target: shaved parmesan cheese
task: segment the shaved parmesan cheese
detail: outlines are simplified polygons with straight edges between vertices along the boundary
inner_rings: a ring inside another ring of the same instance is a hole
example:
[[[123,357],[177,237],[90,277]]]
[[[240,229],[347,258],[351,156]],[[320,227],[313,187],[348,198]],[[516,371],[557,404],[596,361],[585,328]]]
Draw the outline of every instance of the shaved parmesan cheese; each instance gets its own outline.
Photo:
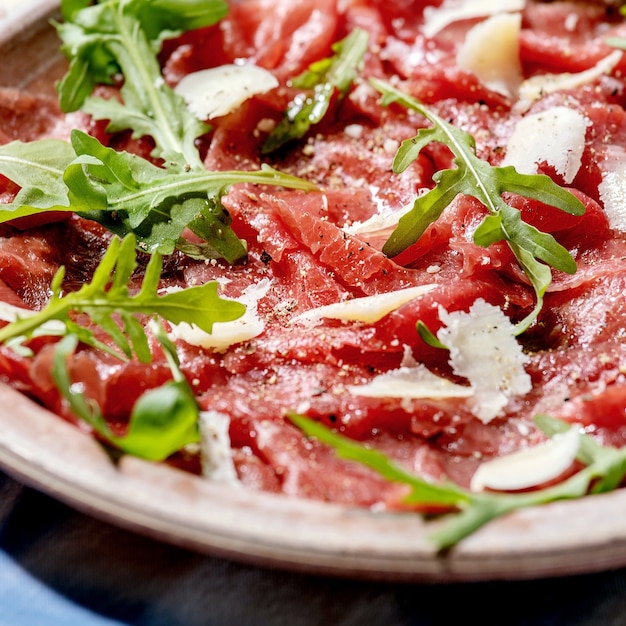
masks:
[[[0,301],[0,320],[12,323],[16,321],[37,315],[38,312],[13,305]],[[65,327],[64,323],[59,320],[49,320],[39,327],[38,333],[52,335],[58,334],[64,331]]]
[[[440,319],[446,325],[437,332],[437,338],[450,350],[450,362],[454,373],[467,379],[474,391],[474,396],[470,400],[472,411],[482,422],[487,423],[497,416],[508,403],[511,397],[527,393],[531,388],[531,380],[523,365],[528,361],[515,337],[515,327],[499,308],[478,298],[471,307],[468,313],[458,312],[449,313],[440,307]]]
[[[470,487],[472,491],[481,491],[487,488],[504,491],[513,491],[537,486],[557,478],[571,466],[578,453],[580,442],[580,432],[575,428],[571,428],[564,434],[558,435],[544,443],[483,463],[477,470],[471,480]]]
[[[554,92],[573,89],[591,83],[605,74],[609,74],[622,58],[622,51],[616,50],[602,59],[593,67],[578,73],[547,74],[534,76],[528,79],[521,84],[518,91],[518,100],[514,107],[514,112],[522,113],[528,110],[534,101],[538,100],[546,95]]]
[[[369,218],[361,222],[354,222],[348,226],[343,227],[344,232],[353,236],[390,234],[393,229],[397,226],[399,219],[413,208],[413,202],[399,209],[395,209],[387,206],[380,207],[379,212],[373,215]]]
[[[0,320],[8,322],[15,322],[17,319],[30,317],[36,314],[36,312],[25,308],[15,306],[5,302],[0,302]]]
[[[604,161],[600,162],[600,167],[603,173],[601,182],[598,187],[600,195],[609,224],[612,229],[622,232],[626,232],[626,151],[620,146],[611,146],[607,152],[607,156]]]
[[[238,479],[233,460],[231,444],[229,434],[230,419],[228,415],[214,410],[200,412],[199,418],[201,458],[203,475],[210,480],[233,484],[240,484]]]
[[[320,307],[308,311],[292,318],[291,323],[297,323],[312,327],[324,318],[336,319],[347,321],[358,321],[368,323],[375,323],[389,313],[416,298],[421,296],[435,288],[436,284],[427,284],[419,286],[376,295],[357,298]]]
[[[484,21],[479,23],[469,30],[463,44],[457,53],[457,62],[460,67],[473,73],[483,85],[496,92],[508,97],[514,97],[523,79],[522,69],[519,54],[519,35],[521,27],[521,14],[503,13],[491,17]],[[496,49],[498,54],[493,54]]]
[[[225,65],[191,73],[182,78],[175,88],[175,92],[184,98],[190,111],[201,120],[223,116],[235,110],[246,100],[255,95],[265,93],[278,86],[278,81],[269,71],[253,65]]]
[[[440,7],[425,7],[424,12],[424,23],[421,30],[428,37],[432,37],[451,24],[458,21],[490,16],[499,13],[521,11],[525,5],[525,0],[445,0]]]
[[[238,301],[246,306],[246,312],[238,319],[228,322],[218,322],[213,325],[213,332],[209,334],[195,325],[184,322],[172,325],[169,335],[173,340],[180,339],[192,345],[223,351],[231,345],[252,339],[262,333],[265,327],[264,321],[257,314],[258,301],[266,295],[270,288],[272,282],[268,279],[264,279],[255,284],[251,285],[244,290]]]
[[[545,111],[523,117],[517,124],[508,144],[507,153],[502,165],[512,165],[521,173],[532,174],[537,173],[537,164],[544,162],[555,168],[556,172],[562,176],[565,183],[571,183],[581,167],[584,148],[586,131],[591,122],[579,112],[564,106],[556,106]]]
[[[380,397],[410,399],[431,398],[429,399],[466,398],[472,396],[474,392],[471,387],[456,384],[446,379],[434,374],[422,364],[411,367],[402,367],[377,376],[368,383],[363,385],[351,385],[346,388],[352,395],[380,398]]]

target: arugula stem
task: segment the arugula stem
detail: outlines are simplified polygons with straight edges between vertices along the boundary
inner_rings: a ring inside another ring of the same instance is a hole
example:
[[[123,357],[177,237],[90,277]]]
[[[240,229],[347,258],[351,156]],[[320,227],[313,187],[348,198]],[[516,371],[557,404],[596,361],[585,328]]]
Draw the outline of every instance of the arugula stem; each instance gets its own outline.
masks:
[[[150,187],[141,189],[135,193],[128,193],[118,200],[113,198],[109,199],[109,211],[119,210],[123,206],[129,206],[154,196],[156,189],[171,197],[180,197],[193,192],[204,192],[208,189],[223,189],[237,183],[271,184],[309,192],[317,188],[314,184],[303,179],[281,173],[270,168],[265,168],[258,171],[224,171],[192,170],[191,172],[174,175],[168,175],[160,181],[154,181]]]
[[[172,129],[170,121],[162,105],[162,100],[158,92],[158,87],[153,77],[162,75],[156,57],[152,54],[144,54],[151,49],[144,33],[136,21],[127,19],[123,14],[123,2],[114,13],[115,21],[125,53],[118,56],[122,71],[127,80],[138,72],[140,81],[150,104],[150,110],[148,114],[155,119],[162,134],[160,138],[163,147],[167,153],[181,154],[192,168],[200,168],[204,167],[197,150],[189,150]],[[132,24],[134,34],[130,32],[128,25]],[[139,42],[139,47],[134,42]]]
[[[425,106],[419,106],[418,112],[442,132],[447,139],[445,142],[457,158],[461,160],[466,171],[470,174],[475,186],[479,191],[480,199],[485,205],[489,212],[493,214],[498,212],[499,208],[494,202],[492,197],[492,193],[483,182],[483,178],[474,165],[475,157],[475,153],[473,147],[473,141],[469,144],[458,139],[459,134],[456,128],[450,125],[441,124],[441,119],[435,115]],[[411,100],[403,100],[403,104],[409,108],[415,108],[415,101]]]

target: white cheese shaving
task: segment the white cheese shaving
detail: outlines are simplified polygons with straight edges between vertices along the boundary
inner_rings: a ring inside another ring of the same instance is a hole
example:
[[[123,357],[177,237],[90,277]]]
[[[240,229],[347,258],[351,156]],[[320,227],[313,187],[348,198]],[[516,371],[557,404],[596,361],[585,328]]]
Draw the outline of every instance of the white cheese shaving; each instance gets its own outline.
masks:
[[[424,12],[424,23],[421,31],[428,37],[432,37],[451,24],[458,21],[485,17],[499,13],[521,11],[525,5],[525,0],[445,0],[440,7],[425,7]]]
[[[191,73],[182,78],[175,88],[175,92],[183,97],[190,111],[201,120],[210,119],[228,114],[235,110],[246,100],[255,95],[265,93],[278,86],[278,81],[269,71],[254,65],[225,65]]]
[[[38,314],[38,312],[13,305],[0,301],[0,320],[12,323],[20,319],[24,319]],[[65,326],[63,322],[59,320],[49,320],[39,327],[38,333],[54,335],[63,332]]]
[[[240,484],[238,479],[233,460],[229,431],[230,419],[228,415],[214,410],[200,411],[199,422],[201,440],[200,444],[203,476],[211,480],[232,484]]]
[[[192,345],[223,351],[230,346],[253,338],[262,333],[265,327],[264,321],[257,315],[258,301],[266,295],[272,283],[269,279],[265,278],[255,284],[251,285],[244,290],[238,301],[246,306],[246,310],[243,316],[233,321],[227,322],[218,322],[213,325],[213,332],[209,334],[195,325],[184,322],[172,325],[169,335],[173,340],[180,339]]]
[[[427,398],[434,399],[457,398],[466,398],[472,396],[474,392],[471,387],[456,384],[444,378],[434,374],[423,365],[419,364],[413,367],[402,367],[376,376],[368,384],[347,386],[347,390],[353,395],[378,398],[391,398],[414,399]]]
[[[590,121],[579,112],[564,106],[555,106],[545,111],[523,117],[518,122],[508,144],[507,153],[502,163],[503,166],[512,165],[521,173],[532,174],[536,173],[538,163],[545,162],[555,168],[556,172],[562,176],[565,183],[571,183],[581,167],[584,148],[586,131]]]
[[[622,147],[612,146],[609,150],[606,159],[599,164],[603,173],[601,182],[598,187],[600,196],[610,227],[615,230],[626,233],[626,152]]]
[[[534,76],[524,81],[518,89],[518,100],[514,107],[514,112],[522,113],[528,110],[534,101],[538,100],[548,94],[558,91],[571,90],[590,83],[611,72],[620,61],[623,53],[619,49],[603,58],[594,66],[584,71],[576,73],[547,74]]]
[[[482,84],[494,91],[508,97],[514,97],[523,79],[521,63],[519,53],[519,35],[521,28],[521,14],[502,13],[490,17],[484,21],[477,24],[467,32],[464,42],[457,54],[457,63],[460,67],[473,73]]]
[[[327,318],[348,321],[358,321],[366,323],[375,323],[389,313],[416,298],[421,296],[435,288],[435,283],[418,286],[375,295],[352,299],[312,309],[292,318],[291,323],[296,323],[311,327],[320,322],[323,318]]]
[[[364,221],[356,221],[349,225],[343,226],[343,231],[352,236],[372,235],[376,235],[384,233],[389,233],[397,226],[399,219],[413,208],[414,201],[399,209],[392,208],[387,206],[380,206],[379,211]],[[376,195],[373,192],[373,198],[376,199]]]
[[[524,489],[543,484],[558,477],[572,465],[578,453],[580,442],[580,434],[577,428],[572,428],[562,435],[557,435],[544,443],[507,455],[486,462],[479,466],[471,480],[470,485],[471,491],[481,491],[487,488],[496,490],[509,491]]]
[[[20,307],[4,302],[0,301],[0,320],[8,322],[13,322],[21,318],[25,318],[30,317],[36,314],[36,312],[31,310]]]
[[[499,308],[488,303],[481,299],[477,299],[467,313],[461,311],[449,313],[440,307],[440,319],[446,325],[437,332],[437,338],[450,350],[450,362],[454,373],[467,379],[474,391],[474,396],[470,400],[472,411],[482,422],[487,423],[497,416],[508,403],[511,397],[527,393],[531,388],[531,380],[523,365],[528,361],[515,337],[515,327]]]

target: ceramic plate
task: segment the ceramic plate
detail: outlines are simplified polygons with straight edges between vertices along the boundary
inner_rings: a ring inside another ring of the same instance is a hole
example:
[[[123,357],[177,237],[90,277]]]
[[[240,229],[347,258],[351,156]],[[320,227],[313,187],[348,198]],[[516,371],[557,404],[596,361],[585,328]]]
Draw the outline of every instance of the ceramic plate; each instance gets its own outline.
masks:
[[[435,552],[427,540],[437,523],[427,523],[415,514],[380,513],[256,492],[214,484],[176,470],[127,457],[116,466],[93,439],[8,387],[0,387],[0,466],[15,477],[83,511],[123,527],[199,551],[263,565],[277,566],[294,570],[362,578],[442,582],[532,578],[598,571],[626,565],[626,525],[622,519],[626,506],[626,490],[522,511],[490,523],[444,556]],[[4,0],[0,15],[0,84],[32,89],[48,88],[63,67],[56,52],[57,40],[47,21],[57,4],[48,0],[32,2]]]

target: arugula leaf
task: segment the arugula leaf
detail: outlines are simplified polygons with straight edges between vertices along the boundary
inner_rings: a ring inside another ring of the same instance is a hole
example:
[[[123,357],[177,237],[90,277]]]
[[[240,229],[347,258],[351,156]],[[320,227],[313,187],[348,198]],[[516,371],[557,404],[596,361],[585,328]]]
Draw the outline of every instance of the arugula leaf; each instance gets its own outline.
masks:
[[[79,130],[73,130],[70,145],[60,141],[45,140],[24,144],[16,141],[0,147],[0,173],[23,187],[13,203],[0,206],[0,223],[18,217],[55,210],[72,211],[102,224],[121,237],[133,232],[142,250],[167,255],[188,245],[181,238],[186,226],[208,243],[200,252],[203,257],[221,256],[232,263],[246,255],[245,242],[239,239],[230,227],[230,218],[219,200],[232,185],[240,183],[275,185],[309,191],[315,188],[313,184],[267,167],[257,171],[242,172],[236,171],[211,172],[204,169],[183,169],[179,171],[163,169],[138,156],[103,146],[94,138]]]
[[[136,265],[135,239],[131,234],[121,241],[114,237],[96,270],[90,283],[82,285],[78,291],[60,295],[64,272],[62,267],[57,273],[51,285],[51,297],[46,307],[41,311],[20,319],[0,329],[0,344],[18,337],[30,337],[47,333],[77,335],[84,343],[103,349],[122,359],[120,355],[95,339],[93,332],[74,323],[69,317],[70,313],[83,313],[88,315],[93,322],[108,334],[122,354],[128,358],[135,354],[142,362],[149,362],[151,355],[144,329],[135,316],[139,314],[157,316],[176,324],[184,321],[196,325],[206,332],[211,332],[214,323],[235,320],[245,312],[245,306],[237,302],[220,298],[217,292],[218,286],[216,282],[212,282],[163,295],[157,294],[162,268],[162,257],[157,253],[152,255],[146,269],[140,291],[132,296],[129,292],[128,284]],[[54,320],[58,323],[48,332],[45,325]]]
[[[196,138],[206,133],[209,128],[189,112],[182,99],[163,80],[157,56],[164,39],[173,37],[187,30],[211,25],[224,18],[228,9],[227,3],[221,0],[151,0],[104,0],[96,4],[64,0],[62,4],[64,22],[55,26],[63,43],[62,50],[70,60],[69,72],[58,84],[60,106],[65,113],[82,108],[96,119],[109,121],[108,130],[112,132],[127,129],[133,129],[133,137],[150,136],[156,143],[152,156],[176,163],[201,168],[202,164],[195,145]],[[124,103],[90,96],[97,83],[112,84],[120,73],[125,78],[120,92]]]
[[[281,173],[269,167],[247,172],[233,171],[182,170],[178,171],[164,170],[135,155],[104,147],[95,139],[79,131],[72,131],[72,143],[79,158],[66,170],[65,178],[74,210],[84,216],[99,222],[120,235],[133,231],[145,251],[171,254],[181,238],[184,228],[188,227],[207,242],[231,263],[246,255],[245,243],[237,238],[229,227],[231,221],[219,200],[233,184],[244,183],[268,184],[307,190],[313,189],[314,185],[299,178]]]
[[[67,360],[75,351],[78,344],[78,337],[70,333],[56,345],[53,362],[52,375],[55,383],[75,415],[86,422],[104,439],[124,452],[153,461],[162,461],[188,444],[198,442],[200,438],[198,426],[199,408],[191,388],[178,368],[178,361],[171,345],[162,342],[162,346],[168,355],[168,361],[172,370],[174,379],[141,395],[132,410],[127,431],[122,437],[112,433],[97,404],[89,399],[73,385],[67,366]]]
[[[291,83],[294,87],[313,91],[310,95],[301,94],[289,103],[284,116],[265,141],[262,150],[263,154],[271,153],[290,141],[301,138],[312,125],[319,123],[327,112],[333,95],[338,92],[341,98],[348,92],[357,75],[358,68],[367,49],[368,41],[368,33],[362,29],[356,28],[346,37],[333,45],[332,49],[335,54],[310,65],[307,71],[293,79]]]
[[[403,142],[398,150],[393,163],[394,172],[401,173],[411,165],[425,146],[432,142],[439,142],[449,147],[455,157],[456,168],[437,172],[433,177],[436,186],[415,200],[413,208],[403,216],[383,248],[385,254],[395,256],[417,241],[429,225],[436,221],[447,206],[460,194],[470,195],[480,201],[489,213],[474,232],[474,242],[484,248],[498,241],[505,241],[510,247],[535,290],[537,301],[534,311],[517,325],[520,333],[534,321],[542,305],[544,294],[552,279],[551,267],[567,273],[576,273],[576,263],[567,250],[549,235],[522,221],[520,212],[506,203],[501,194],[508,192],[535,199],[572,215],[582,215],[585,207],[575,196],[552,181],[548,176],[520,174],[512,167],[495,167],[475,155],[475,143],[472,136],[448,123],[415,99],[380,80],[372,79],[371,83],[383,96],[383,105],[397,102],[419,113],[431,122],[432,127],[420,130],[416,136]]]
[[[69,211],[67,189],[63,181],[63,172],[75,157],[74,151],[68,143],[60,140],[47,139],[29,143],[15,141],[0,147],[0,173],[21,187],[12,204],[1,205],[12,219],[35,213],[56,210]]]
[[[363,464],[388,480],[407,485],[411,490],[404,503],[424,509],[457,511],[445,516],[445,523],[430,535],[430,539],[439,550],[448,549],[487,523],[507,513],[523,508],[544,504],[558,500],[579,498],[591,493],[598,493],[617,489],[626,476],[626,448],[619,449],[600,445],[586,434],[581,434],[581,449],[577,458],[587,466],[561,483],[543,489],[519,493],[472,492],[449,483],[434,484],[426,481],[404,469],[384,454],[332,431],[322,424],[302,415],[290,414],[289,419],[309,437],[313,437],[334,449],[339,457]],[[536,416],[537,425],[550,436],[566,431],[573,426],[545,415]]]

